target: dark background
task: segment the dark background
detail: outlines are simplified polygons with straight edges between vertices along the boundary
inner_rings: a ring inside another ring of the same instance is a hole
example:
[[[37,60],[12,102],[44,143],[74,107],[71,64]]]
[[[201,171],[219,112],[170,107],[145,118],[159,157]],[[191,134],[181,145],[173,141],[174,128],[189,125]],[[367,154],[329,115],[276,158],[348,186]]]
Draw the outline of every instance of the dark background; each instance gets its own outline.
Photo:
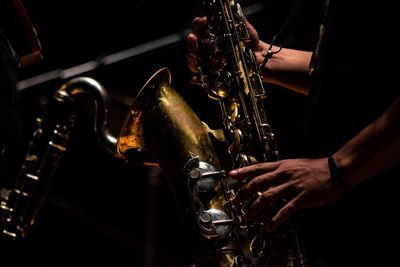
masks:
[[[127,163],[106,152],[98,142],[92,126],[95,110],[92,102],[83,100],[78,124],[75,128],[67,150],[58,166],[54,179],[37,221],[29,237],[18,252],[15,264],[22,266],[188,266],[192,263],[188,241],[177,213],[171,191],[163,174],[151,178],[151,168],[135,163]],[[35,126],[35,118],[43,112],[44,104],[63,83],[76,76],[86,76],[94,78],[104,85],[111,97],[109,127],[116,136],[129,109],[129,105],[140,88],[155,71],[162,67],[171,68],[173,86],[188,102],[200,117],[207,122],[215,104],[198,88],[188,83],[190,76],[185,64],[186,43],[185,37],[196,8],[195,1],[127,0],[93,0],[43,1],[23,0],[24,4],[36,29],[42,45],[44,59],[39,63],[20,69],[18,74],[27,143]],[[305,99],[301,96],[267,84],[268,97],[266,105],[270,121],[277,136],[282,157],[300,155],[302,150],[302,116]],[[275,34],[287,15],[294,1],[271,1],[247,1],[245,5],[261,4],[261,10],[247,18],[259,29],[261,37],[268,40]],[[292,33],[291,38],[300,35],[302,41],[289,43],[294,46],[310,48],[308,37],[313,36],[316,28],[309,16],[304,16],[297,25],[300,30]],[[123,51],[125,58],[111,64],[105,63],[103,58]],[[180,33],[176,42],[166,45],[160,45],[161,38]],[[84,71],[81,65],[90,62],[94,64],[90,70]],[[144,48],[146,52],[140,52],[138,48]],[[72,68],[78,71],[71,75]]]

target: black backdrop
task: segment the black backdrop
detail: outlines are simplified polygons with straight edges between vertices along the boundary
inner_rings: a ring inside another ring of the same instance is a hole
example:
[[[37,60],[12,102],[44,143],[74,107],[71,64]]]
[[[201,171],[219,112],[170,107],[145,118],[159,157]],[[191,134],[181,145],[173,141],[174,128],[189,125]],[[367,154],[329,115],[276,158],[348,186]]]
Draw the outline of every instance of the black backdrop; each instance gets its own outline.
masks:
[[[93,103],[83,101],[81,114],[67,151],[60,163],[37,222],[29,237],[17,253],[16,266],[161,266],[190,266],[191,262],[189,244],[178,216],[171,191],[163,174],[151,179],[149,168],[117,159],[102,149],[93,131]],[[44,59],[39,63],[19,70],[19,81],[27,143],[35,126],[35,117],[42,112],[42,106],[65,81],[76,76],[88,76],[96,79],[104,85],[112,97],[109,125],[114,134],[118,134],[120,126],[129,110],[129,103],[148,78],[161,67],[169,67],[172,72],[172,84],[180,92],[201,118],[207,121],[216,107],[200,89],[188,83],[190,75],[185,65],[185,31],[190,25],[191,18],[195,13],[195,1],[166,1],[110,0],[98,1],[90,0],[42,1],[24,0],[24,4],[35,26],[42,44]],[[302,150],[302,132],[301,125],[305,97],[267,85],[268,96],[266,107],[283,157],[300,155]],[[260,35],[268,40],[273,36],[290,10],[293,0],[277,1],[270,0],[262,2],[263,9],[250,16],[249,20],[259,29]],[[315,32],[314,22],[306,15],[298,25],[300,29],[294,33],[301,36],[301,43],[290,43],[294,46],[310,47],[310,43],[304,41]],[[107,55],[115,56],[122,51],[125,58],[112,64],[103,60]],[[175,38],[174,33],[181,33],[174,42],[163,45],[164,37]],[[93,66],[84,72],[81,64],[92,62]],[[76,74],[71,74],[71,69],[78,67]],[[248,1],[246,5],[250,6],[258,1]]]

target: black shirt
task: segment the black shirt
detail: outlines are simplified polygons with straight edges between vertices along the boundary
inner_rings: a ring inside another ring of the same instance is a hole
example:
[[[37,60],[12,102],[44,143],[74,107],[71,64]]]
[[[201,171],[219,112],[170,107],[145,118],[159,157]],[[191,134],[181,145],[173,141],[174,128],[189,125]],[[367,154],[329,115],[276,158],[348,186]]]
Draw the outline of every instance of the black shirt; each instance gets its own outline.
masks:
[[[397,18],[389,1],[376,2],[356,0],[330,0],[329,7],[322,31],[319,48],[314,55],[314,63],[313,81],[308,102],[306,133],[310,157],[325,157],[337,150],[386,110],[399,94],[400,90],[396,84],[396,73],[389,68],[398,60],[397,44],[395,40],[396,22]],[[398,242],[400,235],[400,221],[396,218],[399,209],[397,197],[400,180],[399,167],[395,168],[369,180],[355,189],[342,201],[329,206],[303,212],[306,246],[311,266],[335,266],[339,267],[350,266],[386,266],[391,267],[400,265],[397,259]]]

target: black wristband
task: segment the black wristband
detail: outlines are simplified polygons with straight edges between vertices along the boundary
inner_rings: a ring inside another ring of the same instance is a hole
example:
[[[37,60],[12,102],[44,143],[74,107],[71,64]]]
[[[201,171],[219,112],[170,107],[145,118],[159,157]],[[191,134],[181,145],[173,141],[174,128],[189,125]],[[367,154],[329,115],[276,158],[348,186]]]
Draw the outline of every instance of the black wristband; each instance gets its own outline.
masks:
[[[328,163],[330,174],[332,179],[335,180],[340,183],[340,184],[346,193],[348,193],[350,190],[342,174],[338,168],[334,159],[333,156],[329,156],[328,159]]]

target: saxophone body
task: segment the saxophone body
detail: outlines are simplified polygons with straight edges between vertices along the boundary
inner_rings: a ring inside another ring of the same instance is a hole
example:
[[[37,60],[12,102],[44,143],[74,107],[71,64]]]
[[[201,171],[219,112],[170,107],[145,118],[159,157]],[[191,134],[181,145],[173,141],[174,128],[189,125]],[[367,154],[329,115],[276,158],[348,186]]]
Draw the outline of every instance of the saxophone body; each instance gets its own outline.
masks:
[[[190,237],[196,267],[256,267],[260,266],[283,267],[305,267],[304,258],[300,253],[295,233],[290,231],[290,239],[288,233],[280,233],[279,237],[267,238],[262,222],[246,225],[242,221],[243,209],[233,206],[230,201],[240,187],[227,178],[228,169],[223,162],[223,154],[215,145],[215,140],[222,141],[223,137],[213,138],[216,134],[199,118],[185,101],[171,86],[171,71],[167,68],[162,68],[155,73],[140,90],[133,102],[117,139],[116,156],[125,160],[135,162],[145,154],[149,160],[161,167],[167,177],[176,201],[177,206]],[[229,149],[224,156],[233,153]]]
[[[268,120],[264,102],[267,97],[254,53],[251,47],[251,39],[245,21],[244,13],[238,0],[203,0],[200,10],[207,19],[208,23],[200,38],[199,43],[200,56],[199,61],[199,70],[202,86],[211,98],[219,102],[221,111],[222,128],[228,144],[228,151],[231,161],[229,169],[237,168],[259,163],[279,160],[279,152],[274,134]],[[282,226],[274,233],[267,233],[264,226],[265,220],[262,215],[255,222],[245,225],[241,224],[248,238],[244,245],[249,247],[250,251],[257,260],[256,266],[281,267],[307,267],[304,251],[298,233],[296,223],[292,220]],[[257,193],[253,198],[236,208],[235,216],[240,223],[247,206],[258,197]],[[231,186],[234,196],[243,184],[237,183]],[[270,207],[275,209],[280,207]]]
[[[196,266],[253,266],[244,264],[246,259],[241,248],[237,222],[230,208],[228,186],[226,182],[226,172],[221,168],[219,159],[206,126],[177,92],[171,87],[171,71],[167,68],[162,68],[155,73],[140,90],[132,104],[131,109],[121,129],[117,144],[116,156],[131,161],[136,161],[138,156],[144,153],[149,153],[150,157],[158,164],[166,175],[175,198],[178,210],[181,214],[190,238]]]
[[[230,180],[227,174],[231,169],[262,162],[280,160],[275,137],[269,124],[263,104],[266,96],[254,54],[250,47],[250,37],[245,24],[245,19],[239,3],[234,0],[208,0],[202,2],[202,10],[208,19],[208,25],[199,41],[200,55],[198,59],[199,69],[202,85],[210,98],[220,103],[220,129],[212,130],[196,115],[190,107],[171,86],[171,74],[168,68],[161,69],[154,74],[141,89],[132,104],[130,112],[126,118],[117,141],[116,156],[131,161],[136,161],[140,154],[147,152],[166,174],[175,197],[177,206],[190,233],[196,267],[262,267],[306,267],[305,257],[294,224],[288,223],[276,233],[266,233],[263,218],[251,224],[244,224],[243,215],[246,208],[254,199],[238,207],[231,204],[231,200],[244,184]],[[222,152],[217,145],[221,143],[226,150]]]
[[[67,149],[70,138],[77,119],[76,113],[74,109],[74,102],[79,95],[86,94],[92,96],[95,102],[96,112],[94,127],[100,142],[109,152],[114,153],[116,138],[109,134],[107,126],[109,103],[108,95],[103,86],[93,79],[86,77],[77,77],[65,83],[55,92],[46,109],[44,114],[36,119],[37,126],[28,145],[28,149],[19,172],[11,188],[2,188],[0,202],[0,238],[15,241],[27,237],[36,221],[40,210],[45,200],[53,178],[61,160]]]

